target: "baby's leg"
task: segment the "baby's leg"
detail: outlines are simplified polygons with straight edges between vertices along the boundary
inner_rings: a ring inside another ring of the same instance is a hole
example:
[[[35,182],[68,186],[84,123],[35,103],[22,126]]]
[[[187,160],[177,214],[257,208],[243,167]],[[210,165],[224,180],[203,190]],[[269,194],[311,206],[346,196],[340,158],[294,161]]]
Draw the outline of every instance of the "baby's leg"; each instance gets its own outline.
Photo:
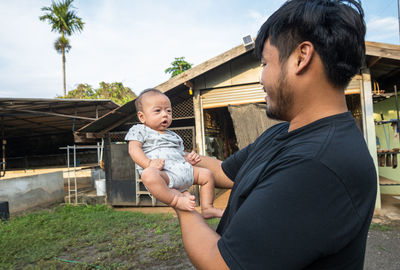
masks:
[[[195,199],[191,197],[187,196],[176,190],[168,188],[169,179],[166,173],[155,168],[149,167],[144,169],[142,173],[141,178],[143,182],[152,195],[154,195],[157,199],[166,204],[177,208],[181,210],[185,210],[190,211],[194,210],[195,204]]]
[[[200,202],[202,213],[202,215],[205,219],[217,217],[221,217],[223,213],[223,209],[218,209],[213,206],[214,196],[214,180],[211,171],[205,168],[193,167],[194,175],[194,184],[198,184],[201,185],[200,192]]]

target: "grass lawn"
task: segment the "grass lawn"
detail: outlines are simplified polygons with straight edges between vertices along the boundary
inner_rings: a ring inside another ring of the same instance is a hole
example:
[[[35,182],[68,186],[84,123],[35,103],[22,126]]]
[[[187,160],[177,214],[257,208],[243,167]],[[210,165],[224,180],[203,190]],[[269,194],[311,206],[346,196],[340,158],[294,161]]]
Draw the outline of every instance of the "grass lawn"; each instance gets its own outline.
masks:
[[[180,229],[177,218],[171,215],[159,214],[144,214],[140,213],[115,211],[105,206],[74,206],[66,205],[13,218],[8,221],[0,222],[0,269],[161,269],[186,269],[192,267],[183,248]],[[220,219],[213,219],[208,221],[211,227],[215,228]]]

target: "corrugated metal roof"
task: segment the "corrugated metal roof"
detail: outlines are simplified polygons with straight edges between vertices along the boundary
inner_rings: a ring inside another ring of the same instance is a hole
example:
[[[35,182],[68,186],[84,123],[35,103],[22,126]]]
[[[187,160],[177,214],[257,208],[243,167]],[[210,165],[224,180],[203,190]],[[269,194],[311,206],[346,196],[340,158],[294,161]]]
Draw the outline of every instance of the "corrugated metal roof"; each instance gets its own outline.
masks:
[[[100,132],[104,133],[110,130],[119,125],[123,122],[127,121],[135,117],[136,108],[135,110],[134,100],[133,100],[114,110],[109,112],[97,120],[86,125],[79,129],[77,133],[93,133]]]
[[[0,98],[0,136],[6,139],[26,136],[61,133],[70,131],[72,132],[93,121],[120,106],[109,100],[91,100],[69,99],[45,99],[23,98]]]

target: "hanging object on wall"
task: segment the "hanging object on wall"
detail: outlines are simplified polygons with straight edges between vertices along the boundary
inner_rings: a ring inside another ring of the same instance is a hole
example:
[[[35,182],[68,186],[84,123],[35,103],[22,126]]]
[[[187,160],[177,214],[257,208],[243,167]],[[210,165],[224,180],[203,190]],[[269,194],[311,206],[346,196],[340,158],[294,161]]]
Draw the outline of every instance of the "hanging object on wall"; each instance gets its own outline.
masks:
[[[400,149],[398,148],[394,148],[392,151],[392,168],[394,169],[396,168],[398,163],[397,162],[397,155]]]
[[[384,152],[386,152],[386,167],[392,167],[392,157],[391,152],[392,151],[388,150]]]
[[[385,165],[385,157],[384,150],[378,150],[378,163],[379,167],[384,167]]]

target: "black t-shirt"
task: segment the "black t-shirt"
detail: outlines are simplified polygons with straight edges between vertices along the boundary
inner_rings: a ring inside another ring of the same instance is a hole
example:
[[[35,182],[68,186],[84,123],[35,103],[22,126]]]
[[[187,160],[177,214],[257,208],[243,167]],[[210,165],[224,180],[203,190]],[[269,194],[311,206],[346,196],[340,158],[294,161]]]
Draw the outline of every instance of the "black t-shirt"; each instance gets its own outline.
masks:
[[[216,231],[222,236],[218,243],[219,250],[230,269],[362,269],[367,235],[375,204],[377,175],[375,168],[363,137],[350,113],[348,112],[321,119],[294,131],[288,132],[289,123],[278,124],[265,131],[256,141],[232,156],[222,163],[222,169],[234,183],[228,205]]]

